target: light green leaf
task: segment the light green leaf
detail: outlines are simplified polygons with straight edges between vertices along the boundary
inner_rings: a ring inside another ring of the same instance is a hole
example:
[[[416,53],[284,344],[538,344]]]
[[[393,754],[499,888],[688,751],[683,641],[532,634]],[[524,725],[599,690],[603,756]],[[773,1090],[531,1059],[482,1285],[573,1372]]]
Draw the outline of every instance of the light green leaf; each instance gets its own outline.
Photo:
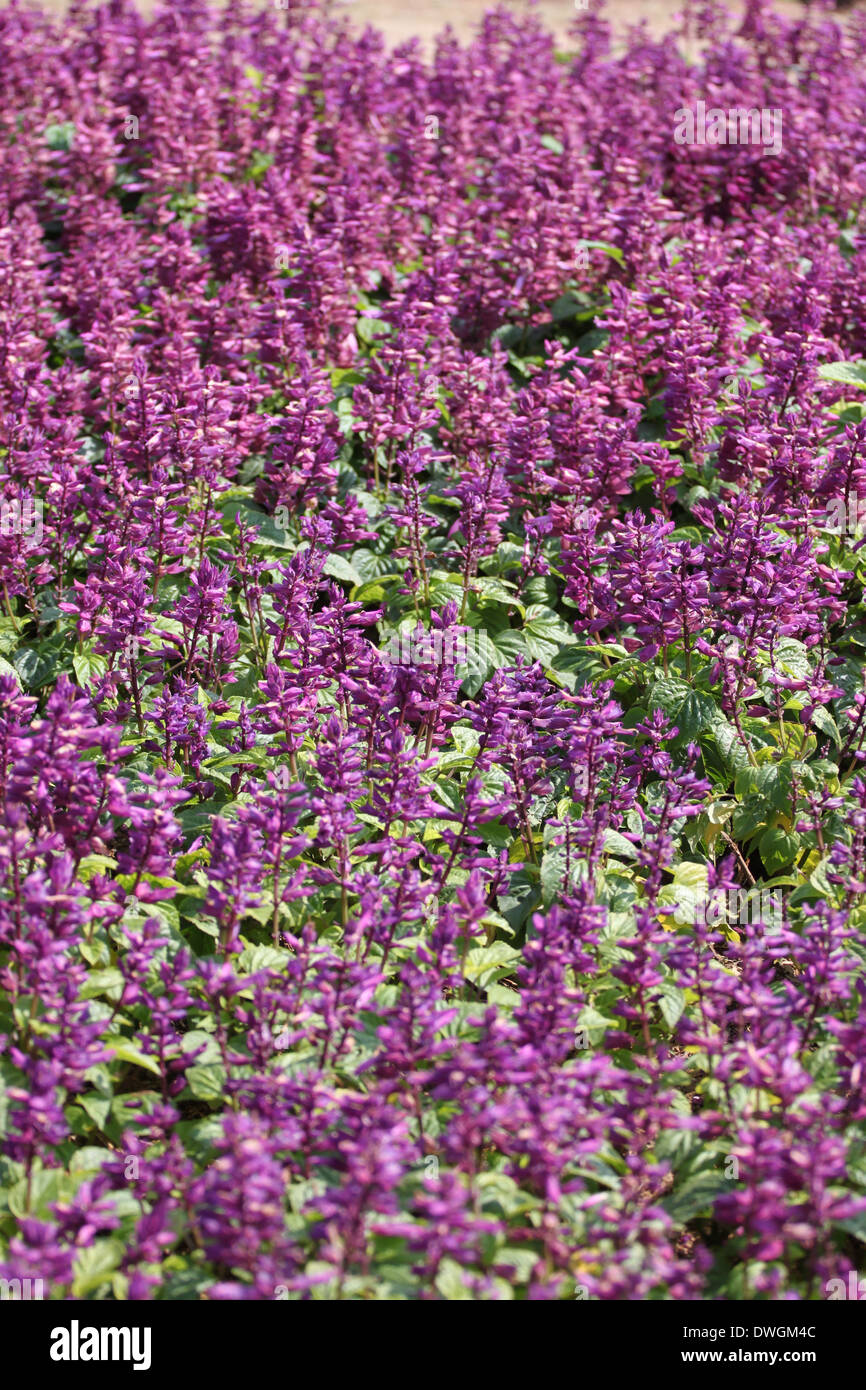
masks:
[[[223,1099],[226,1078],[226,1069],[221,1063],[206,1063],[190,1067],[186,1074],[186,1079],[192,1093],[198,1100],[214,1101]]]
[[[120,1241],[112,1238],[101,1238],[79,1251],[74,1260],[72,1294],[73,1298],[81,1299],[110,1280],[112,1274],[118,1267],[123,1259],[124,1247]]]
[[[156,1059],[152,1056],[144,1052],[129,1039],[116,1035],[105,1039],[104,1045],[117,1060],[141,1067],[157,1076],[161,1076],[160,1068]]]
[[[362,577],[351,562],[341,555],[335,553],[329,556],[323,567],[325,573],[332,577],[358,587],[363,582]]]
[[[856,386],[862,389],[866,389],[866,361],[839,361],[834,363],[824,364],[818,368],[818,376],[825,380]]]

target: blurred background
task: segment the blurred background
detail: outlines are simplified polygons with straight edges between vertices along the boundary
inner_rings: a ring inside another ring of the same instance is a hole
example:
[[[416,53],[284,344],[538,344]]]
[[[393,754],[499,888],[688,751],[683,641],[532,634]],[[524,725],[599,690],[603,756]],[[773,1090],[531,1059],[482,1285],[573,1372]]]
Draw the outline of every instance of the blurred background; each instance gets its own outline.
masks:
[[[449,24],[464,39],[471,34],[486,10],[494,7],[494,0],[331,0],[336,12],[345,11],[361,27],[368,24],[382,31],[392,46],[416,36],[427,44]],[[644,21],[653,35],[669,31],[683,7],[682,0],[607,0],[605,13],[619,30]],[[548,29],[562,39],[576,12],[577,0],[540,0],[533,6],[530,0],[505,0],[506,7],[520,14],[534,7]],[[795,0],[775,0],[774,8],[789,15],[802,13],[806,5]],[[69,7],[69,0],[41,0],[47,9],[62,10]],[[736,13],[742,13],[745,0],[731,0],[727,8]],[[139,6],[146,11],[153,8],[153,0],[138,0]],[[277,0],[260,0],[266,4],[275,4]]]
[[[461,36],[469,35],[487,9],[493,8],[493,0],[414,0],[413,4],[401,0],[337,0],[336,8],[346,10],[358,23],[368,23],[382,30],[393,44],[414,36],[429,40],[449,25]],[[682,0],[608,0],[604,12],[617,27],[623,28],[644,21],[652,33],[659,34],[671,30],[675,18],[683,9]],[[534,7],[525,0],[508,0],[506,7],[516,12],[525,12],[532,7],[536,10],[547,28],[559,36],[564,36],[576,13],[575,0],[540,0]],[[802,13],[803,5],[791,0],[776,0],[775,9],[790,14]],[[744,4],[735,2],[728,5],[733,12],[742,12]]]

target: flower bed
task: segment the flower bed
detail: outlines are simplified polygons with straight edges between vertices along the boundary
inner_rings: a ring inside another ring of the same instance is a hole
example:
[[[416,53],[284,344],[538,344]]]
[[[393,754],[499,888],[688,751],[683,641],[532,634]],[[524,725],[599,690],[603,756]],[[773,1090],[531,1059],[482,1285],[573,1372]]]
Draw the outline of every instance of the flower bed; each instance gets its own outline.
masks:
[[[636,34],[616,53],[598,6],[577,14],[568,55],[533,21],[493,13],[468,47],[445,35],[428,58],[309,5],[211,12],[196,0],[143,17],[122,0],[61,19],[10,9],[0,12],[0,984],[0,1273],[60,1299],[816,1299],[846,1296],[866,1238],[866,801],[862,507],[866,494],[866,243],[859,228],[866,188],[866,24],[814,14],[794,24],[753,3],[735,34],[712,4],[691,17],[702,58]]]

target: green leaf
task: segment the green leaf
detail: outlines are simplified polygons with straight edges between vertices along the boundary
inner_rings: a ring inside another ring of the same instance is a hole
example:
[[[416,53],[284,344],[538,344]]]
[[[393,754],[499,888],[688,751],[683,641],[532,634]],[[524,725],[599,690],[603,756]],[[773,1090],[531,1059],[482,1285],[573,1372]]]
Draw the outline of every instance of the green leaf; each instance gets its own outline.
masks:
[[[520,952],[504,942],[497,941],[489,946],[472,948],[467,952],[464,963],[464,976],[482,988],[506,976],[511,972],[515,964],[520,958]]]
[[[495,576],[481,576],[472,581],[472,593],[483,599],[500,603],[518,609],[521,614],[525,613],[525,605],[516,597],[514,584]]]
[[[160,1301],[197,1301],[213,1282],[213,1277],[208,1268],[192,1267],[168,1273],[160,1288]]]
[[[190,1067],[186,1074],[187,1082],[194,1097],[201,1100],[215,1101],[223,1099],[226,1080],[226,1069],[221,1063],[206,1063]]]
[[[462,753],[468,756],[474,756],[478,752],[480,745],[480,736],[477,730],[469,726],[458,724],[453,724],[450,731],[451,740]]]
[[[0,651],[7,654],[14,651],[20,640],[20,630],[16,628],[15,621],[11,618],[0,617]],[[40,614],[40,622],[48,622],[47,609],[43,609]],[[56,611],[59,616],[59,610]]]
[[[30,690],[40,689],[54,680],[58,665],[58,657],[56,652],[42,648],[23,647],[15,654],[13,661],[23,685]]]
[[[768,873],[775,874],[788,867],[793,861],[800,847],[800,837],[796,834],[787,832],[782,828],[777,826],[768,828],[761,837],[758,845],[759,853]]]
[[[732,776],[750,766],[748,754],[735,727],[719,712],[706,732],[711,734],[726,771]]]
[[[101,1238],[79,1251],[74,1260],[72,1294],[73,1298],[81,1299],[110,1280],[112,1274],[119,1266],[124,1256],[124,1245],[118,1240],[111,1238]]]
[[[730,1185],[719,1171],[709,1170],[701,1172],[690,1178],[678,1189],[665,1198],[662,1205],[677,1224],[683,1224],[699,1214],[709,1215],[716,1197]]]
[[[800,641],[791,637],[780,637],[774,642],[773,649],[776,667],[785,674],[798,680],[808,680],[812,673],[812,669],[807,649]]]
[[[657,986],[658,996],[657,1001],[663,1017],[669,1028],[673,1030],[679,1021],[685,1008],[686,998],[685,992],[671,982],[664,980]]]
[[[384,320],[373,317],[360,317],[356,325],[356,337],[362,342],[369,345],[374,344],[381,338],[391,333],[391,326]]]
[[[703,863],[696,863],[689,861],[683,861],[676,866],[673,873],[673,881],[675,885],[685,887],[696,893],[706,892],[708,876],[707,864]]]
[[[754,779],[760,792],[766,797],[776,811],[790,811],[793,792],[793,770],[791,760],[786,759],[779,763],[761,766],[754,771]]]
[[[612,854],[621,859],[632,860],[637,858],[638,852],[635,846],[620,833],[611,829],[607,829],[604,834],[603,848],[605,853]]]
[[[225,752],[208,758],[203,761],[202,766],[209,771],[216,770],[226,767],[249,764],[254,764],[265,767],[269,766],[276,768],[272,752],[264,747],[254,747],[246,750],[235,752]]]
[[[367,582],[375,580],[391,583],[399,580],[403,577],[395,568],[395,561],[392,555],[378,555],[366,548],[357,548],[352,554],[351,559],[352,566],[362,581]]]
[[[292,957],[287,950],[268,945],[246,946],[238,960],[238,967],[241,972],[251,974],[264,970],[276,970],[283,971]]]
[[[218,1043],[215,1036],[203,1029],[193,1029],[183,1035],[181,1042],[182,1052],[196,1055],[195,1065],[201,1066],[220,1061],[220,1055]]]
[[[95,1093],[88,1093],[78,1097],[78,1103],[95,1125],[100,1129],[104,1127],[109,1115],[111,1106],[111,1098],[107,1096],[101,1096]]]
[[[78,1183],[63,1168],[47,1169],[35,1166],[29,1183],[25,1176],[10,1188],[6,1199],[9,1210],[19,1220],[29,1214],[46,1219],[50,1216],[49,1208],[53,1203],[69,1201],[75,1193]]]
[[[542,904],[548,907],[562,886],[566,861],[564,849],[559,848],[546,851],[542,860],[540,875],[540,882],[542,893]]]
[[[47,146],[52,150],[68,152],[72,147],[76,130],[74,122],[64,122],[50,125],[44,130],[44,139]]]
[[[505,668],[514,666],[521,657],[526,658],[527,650],[524,634],[516,630],[508,628],[504,628],[490,635],[490,639],[496,653],[497,668]]]
[[[835,720],[826,708],[820,706],[815,706],[810,717],[810,722],[822,732],[826,734],[833,740],[837,747],[841,747],[841,739],[839,730]]]
[[[90,971],[80,993],[81,999],[90,999],[104,996],[114,1003],[121,997],[125,982],[124,977],[119,969],[112,967],[104,969]]]
[[[825,380],[856,386],[862,389],[866,389],[866,361],[839,361],[834,363],[824,364],[818,368],[818,376]]]
[[[324,573],[343,582],[346,582],[354,586],[359,586],[363,582],[362,577],[352,564],[344,557],[336,553],[330,555],[323,566]]]
[[[130,1040],[118,1035],[107,1037],[104,1041],[104,1045],[118,1061],[137,1066],[146,1070],[157,1076],[162,1074],[157,1060],[152,1056],[144,1052]]]
[[[554,610],[545,605],[533,604],[526,608],[525,622],[522,630],[525,646],[531,657],[546,666],[550,665],[562,646],[574,644],[576,640],[571,628],[562,620]]]
[[[691,690],[683,702],[675,717],[675,721],[679,729],[679,736],[692,742],[700,734],[712,726],[719,713],[718,707],[711,695]]]
[[[69,1167],[71,1173],[87,1173],[91,1174],[98,1171],[113,1158],[112,1151],[102,1146],[88,1145],[75,1150],[71,1157]]]
[[[467,635],[466,662],[457,667],[457,673],[461,678],[462,688],[470,696],[476,695],[495,670],[513,665],[519,656],[526,654],[522,634],[507,628],[493,634],[484,629],[474,628]]]
[[[508,888],[497,897],[498,910],[515,932],[538,906],[540,902],[540,888],[537,881],[538,876],[537,871],[533,873],[524,868],[510,875]]]
[[[866,1243],[866,1212],[861,1212],[859,1215],[833,1222],[832,1224],[853,1236],[862,1243]]]
[[[559,684],[572,691],[592,682],[594,678],[600,675],[604,669],[600,660],[594,651],[582,645],[576,644],[560,648],[548,667],[549,675]],[[639,663],[636,661],[631,664],[636,668]]]
[[[113,858],[100,854],[93,854],[85,857],[79,864],[78,875],[83,882],[87,882],[92,877],[97,874],[107,874],[110,870],[117,869],[117,861]]]
[[[445,1257],[441,1262],[436,1276],[435,1283],[437,1290],[446,1301],[473,1301],[474,1296],[464,1281],[464,1273],[462,1267],[452,1259]]]
[[[619,247],[605,241],[587,240],[578,243],[579,246],[583,246],[588,250],[599,250],[603,252],[621,266],[625,267],[625,259],[623,253]]]
[[[260,182],[265,174],[275,161],[275,153],[258,150],[260,151],[255,151],[245,172],[245,178],[256,183]]]
[[[296,549],[296,542],[287,530],[279,526],[271,516],[256,513],[248,518],[256,527],[255,539],[252,543],[258,548],[292,550]]]
[[[555,300],[551,308],[551,317],[554,323],[562,322],[575,317],[584,308],[584,304],[570,291]]]
[[[342,386],[362,384],[364,380],[364,375],[353,368],[333,368],[331,372],[331,382],[335,389]]]
[[[557,155],[562,155],[564,152],[564,147],[560,141],[550,134],[545,134],[540,137],[539,143],[547,149]]]
[[[649,703],[650,710],[661,709],[677,727],[679,737],[691,741],[705,731],[711,728],[720,715],[717,704],[710,695],[695,691],[684,681],[674,677],[665,677],[655,683],[650,692]]]

